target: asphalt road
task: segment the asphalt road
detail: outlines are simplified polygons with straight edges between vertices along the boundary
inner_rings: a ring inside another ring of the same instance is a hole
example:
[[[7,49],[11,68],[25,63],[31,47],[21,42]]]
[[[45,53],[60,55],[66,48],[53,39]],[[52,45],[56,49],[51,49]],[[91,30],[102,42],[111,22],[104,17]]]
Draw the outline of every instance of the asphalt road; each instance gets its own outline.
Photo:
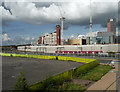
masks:
[[[112,60],[113,62],[112,58],[111,60],[103,59],[97,59],[97,60],[99,63],[110,64]]]
[[[68,63],[68,61],[64,61],[50,60],[45,60],[29,58],[12,57],[2,57],[2,89],[5,90],[12,90],[14,85],[15,85],[16,80],[21,70],[22,70],[23,68],[26,73],[26,77],[29,85],[30,85],[37,82],[42,80],[52,75],[56,75],[57,74],[71,69],[75,67],[78,67],[84,64],[84,63],[73,62],[69,61]]]

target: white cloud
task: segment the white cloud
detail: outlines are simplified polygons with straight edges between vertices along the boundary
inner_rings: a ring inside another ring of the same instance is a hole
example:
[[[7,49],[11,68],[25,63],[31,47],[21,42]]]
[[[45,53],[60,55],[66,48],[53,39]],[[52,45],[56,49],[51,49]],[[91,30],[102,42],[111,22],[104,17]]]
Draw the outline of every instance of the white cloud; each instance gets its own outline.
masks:
[[[3,41],[8,41],[12,39],[7,35],[9,34],[4,33],[6,34],[2,34],[1,36]]]
[[[8,34],[7,33],[3,33],[5,34],[0,35],[0,38],[2,38],[2,44],[5,45],[11,45],[24,44],[31,44],[29,43],[33,42],[37,40],[33,37],[22,37],[18,36],[14,38],[10,38]]]
[[[80,0],[80,2],[73,2],[69,1],[71,2],[62,3],[50,3],[50,5],[46,7],[44,6],[36,7],[35,3],[29,2],[24,2],[27,0],[23,0],[23,2],[8,2],[5,3],[5,6],[11,10],[12,16],[9,11],[4,9],[3,8],[2,6],[0,7],[3,11],[3,22],[6,22],[18,20],[22,21],[26,23],[36,24],[40,25],[39,24],[58,23],[60,23],[60,18],[61,16],[60,11],[62,11],[62,15],[66,17],[66,22],[70,24],[79,25],[85,25],[89,24],[89,17],[90,13],[89,8],[90,0]],[[96,0],[92,0],[92,11],[93,19],[94,23],[95,23],[99,24],[104,23],[105,19],[109,18],[110,17],[116,17],[117,15],[117,6],[116,8],[117,2],[113,3],[96,3],[98,2]],[[44,3],[42,2],[37,5],[38,6]],[[106,1],[107,2],[107,0],[104,0],[104,2]],[[59,8],[58,6],[59,4]]]

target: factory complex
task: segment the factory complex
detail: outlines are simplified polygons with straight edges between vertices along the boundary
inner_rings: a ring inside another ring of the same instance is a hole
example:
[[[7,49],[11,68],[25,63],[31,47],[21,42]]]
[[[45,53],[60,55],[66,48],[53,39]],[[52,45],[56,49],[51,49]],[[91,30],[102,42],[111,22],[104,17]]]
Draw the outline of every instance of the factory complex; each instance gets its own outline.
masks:
[[[46,34],[44,36],[40,36],[38,42],[38,44],[29,46],[22,46],[18,47],[18,50],[23,51],[29,51],[45,53],[64,53],[62,54],[76,53],[83,54],[88,53],[95,54],[93,53],[98,53],[115,52],[120,52],[120,36],[118,35],[116,35],[116,20],[114,19],[109,19],[107,25],[107,32],[101,31],[96,32],[92,32],[92,34],[85,36],[87,35],[80,35],[76,38],[67,39],[67,41],[63,40],[63,44],[61,38],[61,27],[60,25],[56,25],[56,31],[52,33]]]

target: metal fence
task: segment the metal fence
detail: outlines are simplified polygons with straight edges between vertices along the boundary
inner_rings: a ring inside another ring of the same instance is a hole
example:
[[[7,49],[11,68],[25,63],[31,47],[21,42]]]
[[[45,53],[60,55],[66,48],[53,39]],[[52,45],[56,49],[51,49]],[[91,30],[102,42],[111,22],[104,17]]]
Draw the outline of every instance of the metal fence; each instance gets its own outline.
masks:
[[[71,53],[73,54],[69,53],[42,53],[38,51],[37,52],[23,51],[19,51],[14,49],[10,49],[8,50],[2,50],[2,53],[9,53],[22,54],[26,54],[39,55],[46,55],[59,56],[68,56],[75,57],[88,58],[97,58],[110,59],[116,59],[120,60],[120,53],[113,53],[115,54],[111,53],[109,53],[105,54],[107,53],[103,54],[105,53],[101,54],[97,54],[99,53],[94,54],[94,53],[91,54],[87,53],[83,54],[77,53]]]

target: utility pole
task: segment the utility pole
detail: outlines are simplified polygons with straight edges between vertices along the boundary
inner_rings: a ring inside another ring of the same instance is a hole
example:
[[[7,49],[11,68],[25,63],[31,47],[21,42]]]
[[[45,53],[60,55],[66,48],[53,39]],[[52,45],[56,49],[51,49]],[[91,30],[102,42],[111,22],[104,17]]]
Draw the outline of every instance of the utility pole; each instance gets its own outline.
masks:
[[[92,18],[91,5],[91,0],[90,1],[90,44],[92,44]]]
[[[65,19],[65,17],[61,17],[63,18],[60,18],[61,22],[61,26],[62,36],[62,42],[61,40],[62,43],[61,44],[63,45],[63,27]]]

